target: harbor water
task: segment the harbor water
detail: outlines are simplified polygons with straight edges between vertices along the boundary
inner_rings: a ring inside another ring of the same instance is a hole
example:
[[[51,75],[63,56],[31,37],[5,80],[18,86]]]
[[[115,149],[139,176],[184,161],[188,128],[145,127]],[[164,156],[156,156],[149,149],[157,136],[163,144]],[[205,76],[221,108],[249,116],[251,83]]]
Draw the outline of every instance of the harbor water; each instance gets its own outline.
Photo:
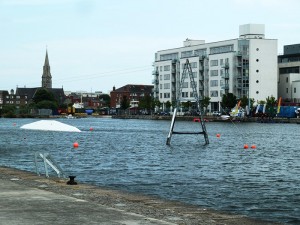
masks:
[[[75,175],[78,182],[98,185],[131,192],[157,196],[161,198],[180,201],[206,208],[210,208],[226,212],[267,220],[289,224],[300,224],[300,124],[210,122],[206,123],[210,145],[204,145],[205,141],[203,135],[173,135],[170,146],[165,145],[171,121],[149,120],[131,120],[104,118],[85,118],[81,119],[55,119],[74,126],[83,131],[79,133],[63,132],[36,131],[19,129],[23,125],[37,120],[35,119],[0,119],[0,165],[35,172],[34,156],[35,152],[50,153],[68,175]],[[201,131],[200,123],[189,121],[176,121],[174,131]],[[78,142],[79,148],[73,148],[73,142]],[[243,148],[245,144],[249,146],[248,150]],[[40,171],[44,172],[41,166]],[[255,148],[250,147],[255,144]]]

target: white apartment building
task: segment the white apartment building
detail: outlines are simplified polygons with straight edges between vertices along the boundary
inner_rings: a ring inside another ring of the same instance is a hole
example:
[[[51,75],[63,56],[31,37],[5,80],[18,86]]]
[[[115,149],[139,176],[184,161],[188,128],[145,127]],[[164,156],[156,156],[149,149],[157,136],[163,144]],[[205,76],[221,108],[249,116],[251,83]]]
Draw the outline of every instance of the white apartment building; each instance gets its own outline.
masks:
[[[209,110],[214,111],[219,111],[223,94],[232,93],[239,98],[245,96],[249,98],[253,98],[255,101],[264,100],[269,96],[277,97],[277,39],[265,39],[265,28],[263,24],[248,24],[239,26],[239,38],[209,43],[202,40],[195,40],[185,39],[183,47],[158,51],[155,53],[154,72],[153,70],[154,97],[162,103],[165,110],[166,102],[172,102],[176,101],[180,80],[183,70],[184,64],[187,58],[191,64],[193,76],[195,80],[200,100],[204,97],[211,97]],[[180,95],[182,101],[195,101],[192,90],[189,77],[184,81],[182,92]]]
[[[282,97],[282,102],[287,104],[294,103],[300,103],[300,44],[295,44],[293,45],[288,45],[284,46],[284,54],[278,56],[278,70],[279,74],[278,87],[278,97]]]

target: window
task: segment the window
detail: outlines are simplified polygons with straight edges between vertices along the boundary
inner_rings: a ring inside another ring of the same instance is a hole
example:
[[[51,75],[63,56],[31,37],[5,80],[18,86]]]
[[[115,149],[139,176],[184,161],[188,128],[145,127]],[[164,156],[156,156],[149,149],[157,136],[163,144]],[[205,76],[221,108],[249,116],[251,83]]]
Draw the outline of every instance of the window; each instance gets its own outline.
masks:
[[[259,59],[256,59],[256,62],[259,62]]]
[[[164,65],[164,71],[170,71],[170,65],[166,65],[165,67]]]
[[[234,50],[233,45],[225,45],[227,46],[212,47],[210,49],[210,54],[216,54],[230,52]]]
[[[188,92],[182,92],[182,97],[188,97]]]
[[[162,80],[162,75],[160,75],[160,80]]]
[[[170,98],[170,93],[164,93],[164,98]]]
[[[296,88],[294,88],[294,93],[296,93]]]
[[[164,74],[164,80],[170,80],[170,74]]]
[[[218,80],[211,80],[210,82],[210,86],[213,87],[219,86],[218,85]]]
[[[288,88],[286,88],[286,93],[288,93]]]
[[[288,83],[288,77],[286,77],[286,83]]]
[[[160,89],[162,89],[162,84],[160,84]]]
[[[162,66],[160,66],[160,71],[162,71]]]
[[[191,57],[193,53],[193,51],[185,51],[181,53],[181,56],[182,58]]]
[[[259,83],[259,80],[256,80],[256,83]]]
[[[190,92],[190,97],[195,97],[193,92]]]
[[[191,68],[197,68],[197,62],[191,62],[190,65],[191,63]]]
[[[197,56],[206,56],[206,54],[207,50],[205,49],[198,49],[194,51],[194,55]]]
[[[178,53],[170,53],[172,54],[168,54],[160,55],[160,60],[169,60],[178,59]]]
[[[259,91],[256,91],[256,94],[259,94]]]
[[[220,65],[223,65],[225,63],[223,61],[225,60],[221,59],[220,60]]]
[[[188,82],[184,82],[182,85],[183,88],[188,88]]]
[[[197,78],[197,72],[192,72],[192,76],[193,78]]]
[[[218,60],[210,60],[210,66],[218,66]]]
[[[164,89],[170,89],[170,83],[165,83],[164,85]]]
[[[218,97],[218,91],[211,91],[210,94],[211,92],[210,96],[213,97]]]
[[[218,70],[211,70],[210,73],[211,76],[218,76]]]

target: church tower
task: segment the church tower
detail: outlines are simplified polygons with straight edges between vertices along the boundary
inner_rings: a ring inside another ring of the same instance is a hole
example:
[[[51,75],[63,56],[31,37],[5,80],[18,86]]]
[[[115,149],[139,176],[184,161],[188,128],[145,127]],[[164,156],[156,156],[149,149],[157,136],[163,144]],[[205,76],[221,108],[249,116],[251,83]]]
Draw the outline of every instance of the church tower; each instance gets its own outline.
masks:
[[[45,88],[52,88],[52,77],[50,71],[50,66],[49,64],[48,53],[46,49],[46,53],[45,62],[43,67],[42,82],[42,87]]]

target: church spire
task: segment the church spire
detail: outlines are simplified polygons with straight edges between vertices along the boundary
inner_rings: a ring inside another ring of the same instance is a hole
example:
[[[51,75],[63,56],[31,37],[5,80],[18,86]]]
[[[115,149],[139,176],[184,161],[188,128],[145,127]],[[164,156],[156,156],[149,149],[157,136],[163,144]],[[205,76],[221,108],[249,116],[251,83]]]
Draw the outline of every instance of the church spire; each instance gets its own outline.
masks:
[[[46,48],[46,53],[44,66],[43,66],[42,83],[42,87],[47,88],[52,88],[52,77],[50,71],[50,66],[48,56],[48,52]]]

